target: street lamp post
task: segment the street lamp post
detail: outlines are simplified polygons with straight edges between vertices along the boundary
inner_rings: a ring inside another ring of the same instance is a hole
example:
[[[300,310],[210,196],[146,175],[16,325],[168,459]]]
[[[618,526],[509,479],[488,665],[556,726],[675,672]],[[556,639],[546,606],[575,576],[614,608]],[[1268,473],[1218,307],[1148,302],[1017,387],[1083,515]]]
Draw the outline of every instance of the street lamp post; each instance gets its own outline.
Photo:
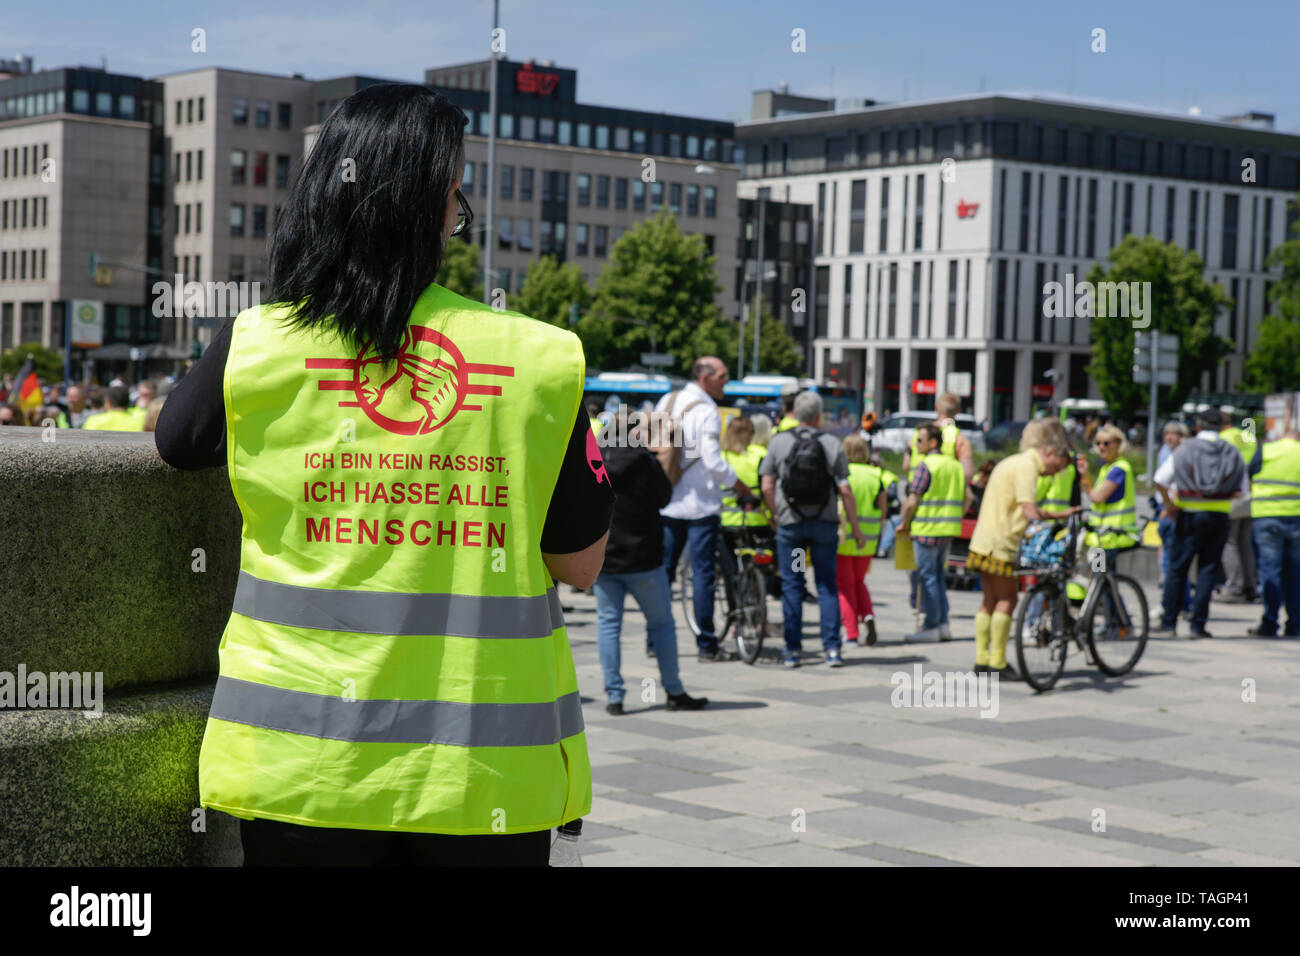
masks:
[[[765,278],[764,268],[765,224],[765,202],[770,196],[770,187],[760,187],[758,191],[759,212],[757,241],[758,245],[756,274]],[[763,279],[759,279],[755,297],[754,326],[753,367],[756,373],[760,370],[759,351],[761,322],[762,283]]]

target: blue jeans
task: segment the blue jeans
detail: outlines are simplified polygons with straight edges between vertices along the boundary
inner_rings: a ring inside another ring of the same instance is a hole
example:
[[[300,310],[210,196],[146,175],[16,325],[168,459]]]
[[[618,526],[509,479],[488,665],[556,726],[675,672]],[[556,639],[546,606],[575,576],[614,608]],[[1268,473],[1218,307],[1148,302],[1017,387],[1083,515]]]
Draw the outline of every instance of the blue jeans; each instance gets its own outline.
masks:
[[[883,522],[881,528],[881,538],[876,552],[881,558],[890,556],[895,540],[897,528],[900,522],[900,515],[894,514]]]
[[[683,549],[689,547],[689,557],[693,582],[693,601],[695,618],[701,629],[697,644],[701,653],[711,653],[718,648],[714,619],[717,550],[720,533],[720,514],[692,520],[663,517],[665,567],[668,582],[672,580]]]
[[[1263,590],[1264,612],[1260,627],[1263,632],[1277,634],[1279,606],[1284,602],[1287,610],[1286,635],[1300,637],[1300,516],[1254,518],[1252,531],[1257,553],[1258,578]]]
[[[952,538],[937,538],[939,544],[932,546],[914,540],[913,546],[923,597],[924,622],[923,629],[937,628],[948,621],[949,607],[946,591],[945,571]]]
[[[626,594],[630,593],[645,616],[659,665],[661,681],[667,694],[676,695],[683,693],[678,666],[678,654],[668,581],[663,567],[657,567],[648,571],[632,573],[601,572],[594,585],[598,618],[598,652],[604,675],[605,687],[610,703],[622,702],[625,695],[625,686],[621,674],[621,653],[620,636]]]
[[[1205,628],[1215,581],[1221,569],[1222,553],[1228,536],[1229,522],[1227,513],[1211,512],[1195,512],[1183,510],[1177,514],[1170,550],[1170,567],[1164,583],[1162,626],[1170,628],[1174,627],[1179,609],[1179,600],[1184,596],[1193,558],[1197,561],[1196,591],[1191,616],[1192,628],[1200,630]]]
[[[1171,543],[1174,532],[1175,521],[1171,518],[1159,517],[1157,525],[1159,534],[1163,546],[1161,551],[1160,562],[1161,575],[1164,580],[1168,580],[1170,563]],[[1192,605],[1192,585],[1190,578],[1186,581],[1182,610],[1190,610]]]
[[[841,647],[840,630],[841,623],[836,572],[836,554],[838,547],[838,525],[834,521],[806,520],[778,527],[776,548],[782,580],[782,610],[786,653],[798,655],[802,645],[802,600],[805,578],[804,571],[794,569],[794,549],[806,547],[803,568],[811,559],[818,593],[820,635],[825,652],[839,651]]]

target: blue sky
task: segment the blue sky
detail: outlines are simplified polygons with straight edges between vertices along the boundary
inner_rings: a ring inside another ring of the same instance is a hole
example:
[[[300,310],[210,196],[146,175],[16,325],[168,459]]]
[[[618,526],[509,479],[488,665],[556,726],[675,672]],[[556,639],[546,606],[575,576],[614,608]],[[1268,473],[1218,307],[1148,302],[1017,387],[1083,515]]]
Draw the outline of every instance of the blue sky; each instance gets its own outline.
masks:
[[[579,101],[734,120],[747,118],[752,90],[789,82],[791,92],[898,102],[988,91],[1060,95],[1183,112],[1196,105],[1207,118],[1250,109],[1276,113],[1278,129],[1300,132],[1300,0],[1261,0],[1250,4],[1184,0],[1095,0],[1086,4],[1063,4],[1056,0],[1005,0],[989,3],[924,0],[908,3],[675,0],[501,0],[510,58],[548,59],[578,70]],[[45,0],[38,3],[11,3],[0,17],[0,55],[32,54],[39,68],[107,61],[110,71],[154,75],[211,65],[320,78],[356,73],[418,81],[425,67],[475,60],[486,53],[492,0],[310,0],[225,0],[221,2]],[[190,30],[206,29],[207,54],[190,52]],[[791,30],[806,30],[807,52],[791,52]],[[1106,53],[1090,51],[1092,30],[1106,29]]]

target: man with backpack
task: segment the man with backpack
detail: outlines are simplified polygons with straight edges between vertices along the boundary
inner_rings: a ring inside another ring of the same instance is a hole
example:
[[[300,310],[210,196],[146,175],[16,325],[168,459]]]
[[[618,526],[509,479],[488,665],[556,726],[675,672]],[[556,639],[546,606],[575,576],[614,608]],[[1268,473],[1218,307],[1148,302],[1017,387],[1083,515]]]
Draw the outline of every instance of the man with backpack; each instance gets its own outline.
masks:
[[[792,412],[799,425],[773,437],[759,470],[763,496],[777,523],[777,558],[780,565],[785,646],[781,662],[787,667],[800,667],[802,638],[802,599],[805,571],[810,557],[818,591],[820,634],[829,667],[841,667],[840,613],[836,572],[839,522],[836,495],[842,500],[855,543],[862,548],[867,543],[859,524],[856,503],[849,481],[848,462],[841,443],[833,436],[818,432],[822,411],[822,400],[815,392],[804,392],[796,398]]]
[[[722,650],[715,632],[714,614],[717,550],[719,544],[723,489],[733,488],[738,498],[750,497],[752,490],[740,480],[721,454],[720,439],[721,426],[716,401],[721,400],[729,375],[725,363],[713,356],[704,356],[692,365],[692,381],[679,391],[669,393],[660,400],[655,412],[671,421],[673,431],[680,434],[661,462],[673,486],[672,499],[660,512],[664,519],[664,565],[671,583],[683,550],[688,547],[694,588],[693,599],[695,617],[701,632],[697,639],[699,662],[720,662],[738,659],[735,653]]]
[[[1211,638],[1206,626],[1211,598],[1228,534],[1232,499],[1248,492],[1246,469],[1239,451],[1220,435],[1225,423],[1218,409],[1210,408],[1197,414],[1197,436],[1181,443],[1154,475],[1155,485],[1167,503],[1163,515],[1176,521],[1170,546],[1170,566],[1164,582],[1162,622],[1151,632],[1157,636],[1174,637],[1176,621],[1193,558],[1197,560],[1197,581],[1190,628],[1192,638]]]

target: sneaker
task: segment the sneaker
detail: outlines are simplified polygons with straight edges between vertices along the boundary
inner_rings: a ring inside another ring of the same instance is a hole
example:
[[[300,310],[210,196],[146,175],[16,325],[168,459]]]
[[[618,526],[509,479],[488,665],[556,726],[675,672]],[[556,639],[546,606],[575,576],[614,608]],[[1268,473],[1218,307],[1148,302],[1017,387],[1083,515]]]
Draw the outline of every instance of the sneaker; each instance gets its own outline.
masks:
[[[608,703],[606,707],[606,712],[611,715],[624,715],[624,707],[622,701]]]
[[[843,666],[843,661],[841,655],[838,651],[827,652],[826,658],[828,666],[832,668],[838,668]]]
[[[952,640],[952,635],[949,623],[944,621],[939,627],[939,639],[942,641],[948,641]]]
[[[987,673],[991,673],[993,669],[987,664],[975,664],[973,670],[974,674]]]
[[[685,710],[698,710],[707,706],[709,702],[707,697],[693,698],[684,692],[677,695],[667,694],[667,700],[666,709],[670,711]]]
[[[739,660],[738,652],[724,650],[720,647],[710,651],[703,651],[699,653],[697,660],[702,663],[721,662],[727,662]]]
[[[781,661],[782,665],[787,668],[796,668],[800,666],[800,658],[798,654],[788,653],[782,653]]]
[[[1176,630],[1175,625],[1161,622],[1150,627],[1149,636],[1161,638],[1172,638],[1176,636]]]
[[[1000,669],[990,667],[990,673],[996,673],[1000,680],[1011,681],[1018,681],[1022,679],[1009,664]]]
[[[913,642],[923,642],[939,640],[941,632],[939,628],[933,628],[923,629],[913,634],[906,635],[904,639],[904,643]]]
[[[1233,591],[1226,591],[1221,594],[1216,594],[1214,600],[1219,603],[1238,604],[1252,603],[1253,599],[1241,592]]]
[[[1199,628],[1194,626],[1190,630],[1189,639],[1211,639],[1212,635],[1203,627]]]
[[[874,646],[877,641],[877,635],[874,618],[873,616],[867,616],[866,623],[867,633],[865,643],[868,646]]]
[[[1267,638],[1275,638],[1277,635],[1276,630],[1267,628],[1261,624],[1247,628],[1247,635],[1252,637]]]

